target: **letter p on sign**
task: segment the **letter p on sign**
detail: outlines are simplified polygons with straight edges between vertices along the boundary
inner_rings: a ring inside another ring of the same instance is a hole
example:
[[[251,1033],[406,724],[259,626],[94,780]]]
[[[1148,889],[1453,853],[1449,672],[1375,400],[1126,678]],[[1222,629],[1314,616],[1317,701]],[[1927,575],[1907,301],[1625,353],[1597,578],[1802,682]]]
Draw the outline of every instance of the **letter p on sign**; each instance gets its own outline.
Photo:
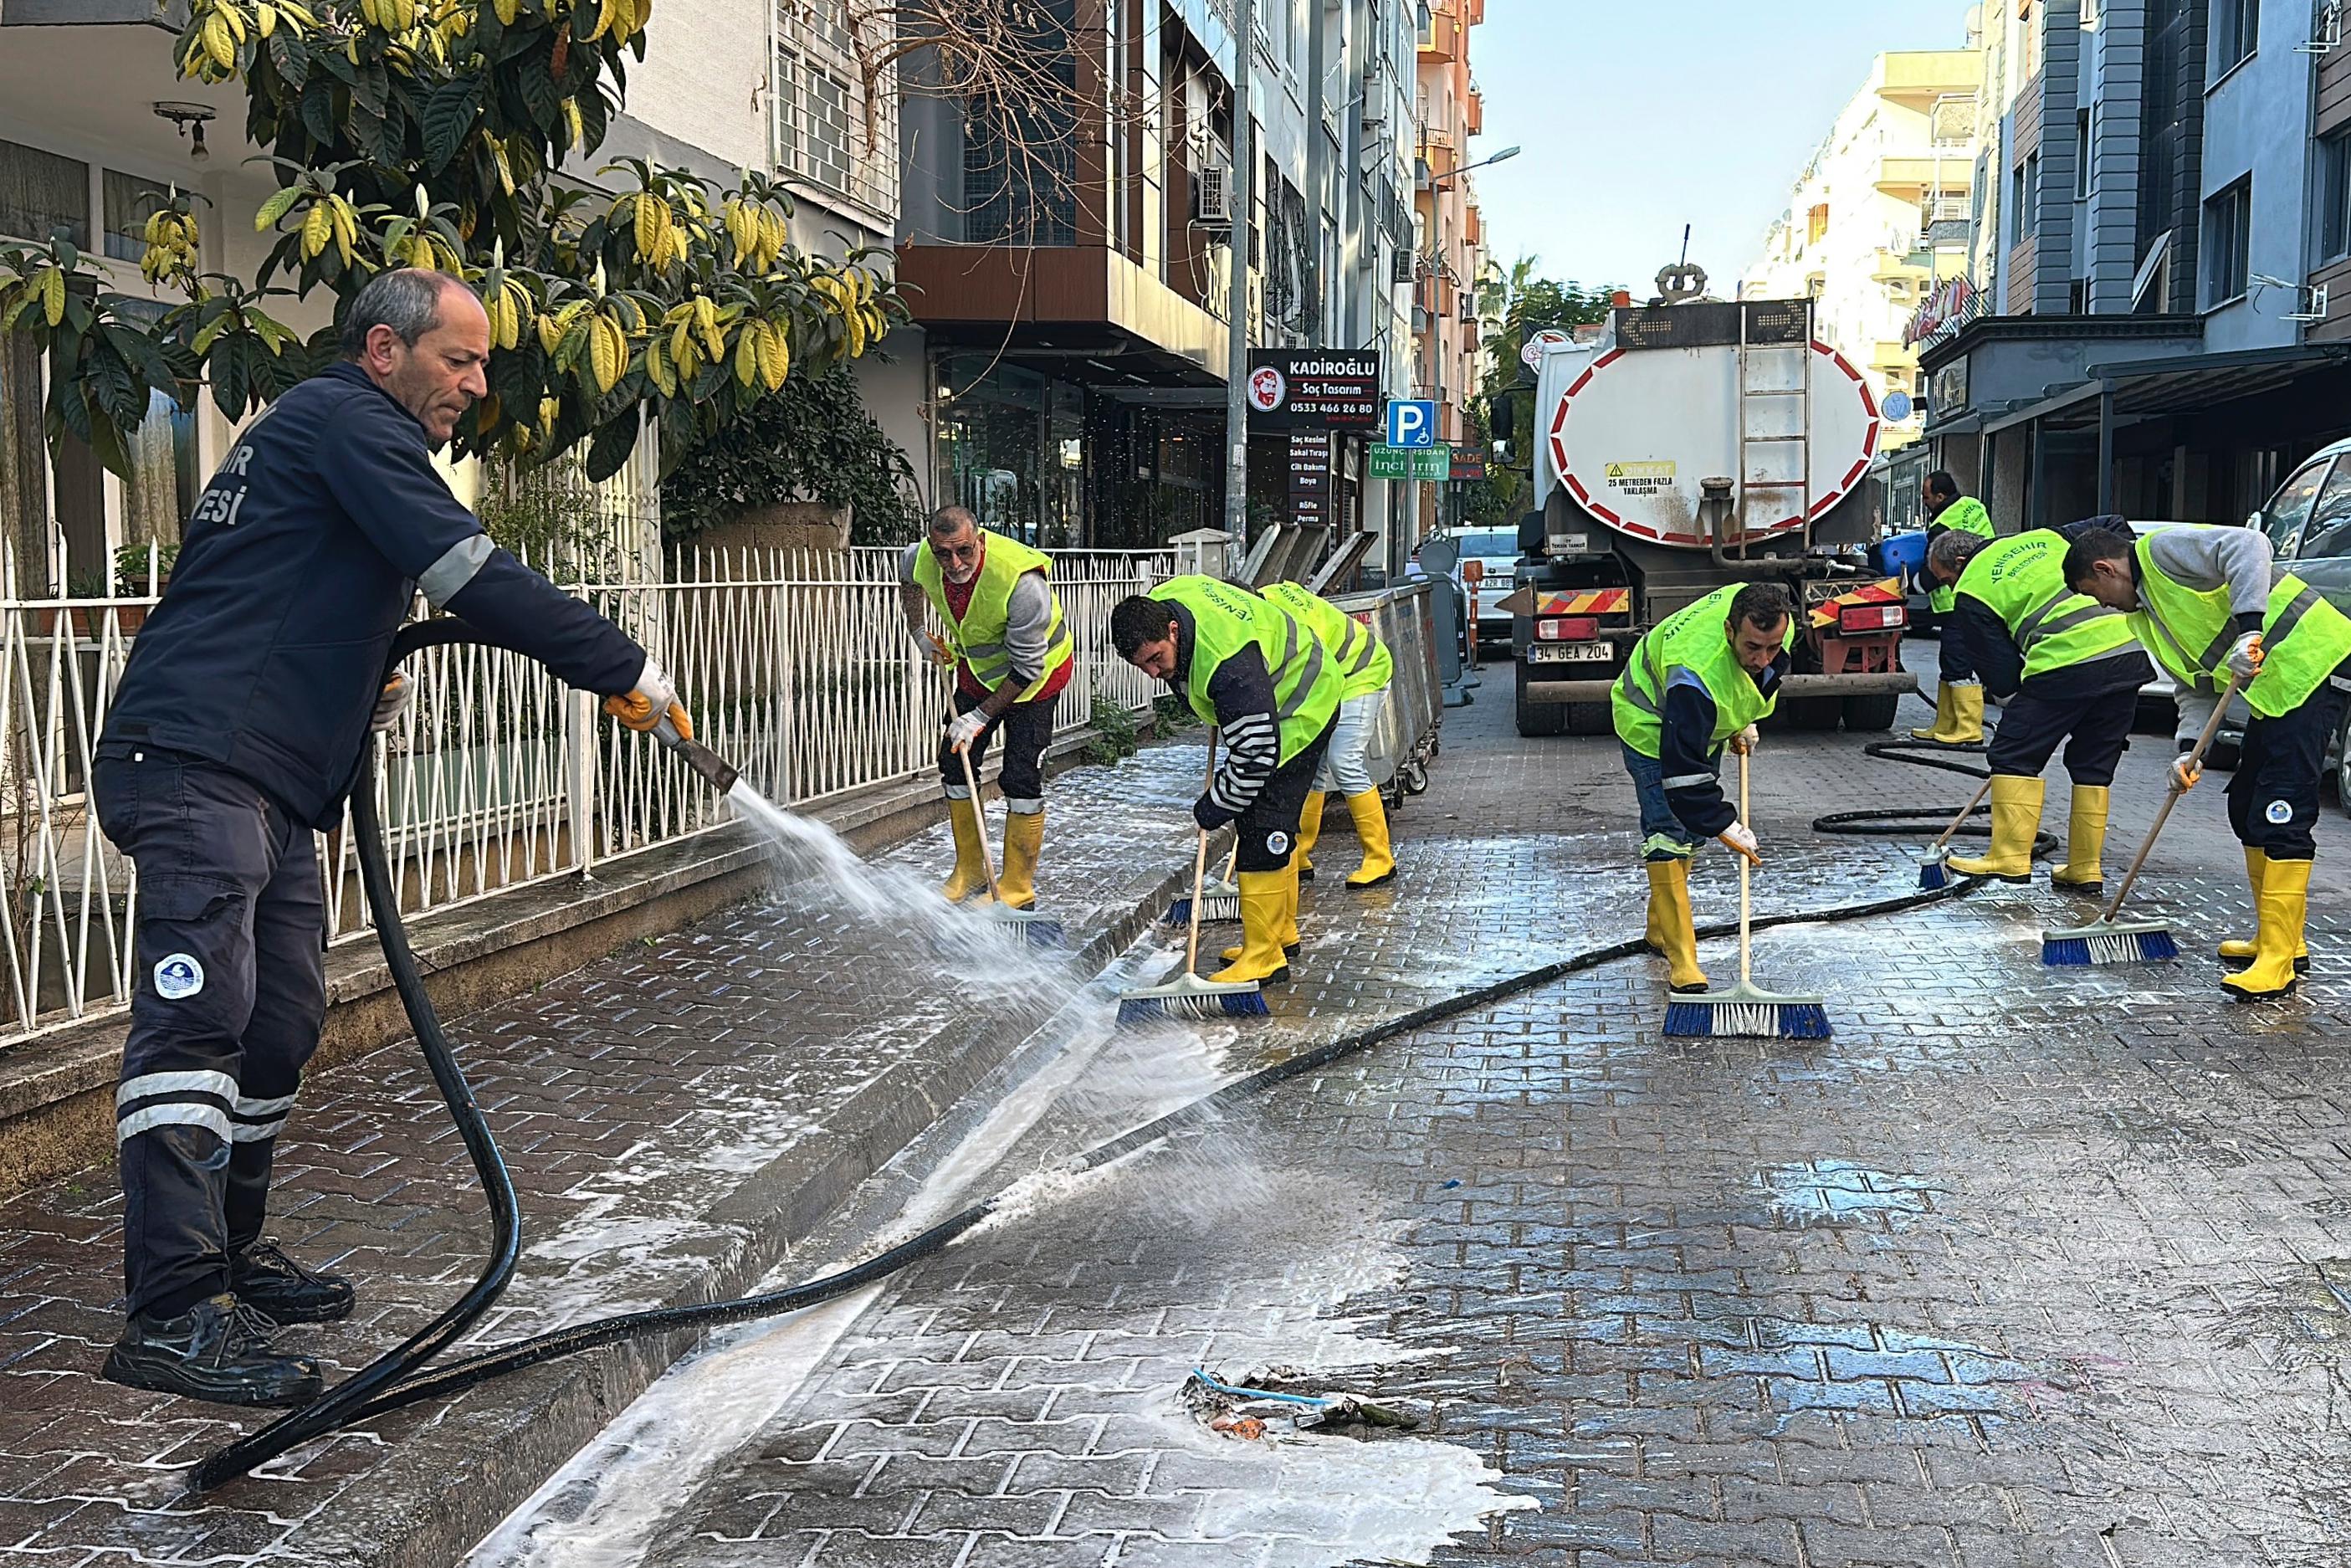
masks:
[[[1401,448],[1426,449],[1434,446],[1436,439],[1435,402],[1430,400],[1391,400],[1387,406],[1386,445]]]

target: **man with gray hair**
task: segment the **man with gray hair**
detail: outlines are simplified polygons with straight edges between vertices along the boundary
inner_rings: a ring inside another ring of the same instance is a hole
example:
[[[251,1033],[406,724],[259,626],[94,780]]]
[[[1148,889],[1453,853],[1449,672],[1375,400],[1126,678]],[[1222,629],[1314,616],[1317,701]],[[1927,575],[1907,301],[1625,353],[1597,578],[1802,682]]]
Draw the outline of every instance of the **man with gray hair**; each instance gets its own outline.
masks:
[[[685,719],[670,680],[628,635],[496,547],[434,468],[432,459],[486,388],[490,334],[481,302],[457,278],[405,269],[378,275],[345,306],[342,361],[296,387],[244,426],[191,512],[167,587],[136,639],[96,752],[90,790],[99,824],[140,873],[131,1019],[116,1096],[129,1324],[104,1363],[105,1376],[135,1386],[235,1405],[298,1405],[320,1392],[318,1363],[275,1347],[270,1328],[349,1316],[352,1285],[298,1262],[261,1236],[273,1151],[324,1020],[324,904],[312,831],[337,827],[371,734],[398,721],[409,690],[383,675],[391,644],[416,594],[590,692],[632,728]]]
[[[1003,873],[997,884],[1007,905],[1023,910],[1035,905],[1034,876],[1042,844],[1044,813],[1042,758],[1052,734],[1054,707],[1074,668],[1072,643],[1050,580],[1050,559],[1019,540],[979,529],[971,510],[948,505],[932,517],[925,538],[905,548],[900,570],[901,602],[909,637],[935,664],[956,666],[955,717],[948,725],[938,756],[943,791],[947,799],[957,862],[943,892],[951,902],[987,897],[987,877],[979,804],[965,782],[962,751],[975,771],[985,758],[990,738],[1000,729],[1006,741],[999,783],[1007,806]],[[948,632],[944,641],[931,634],[925,622],[926,604]]]

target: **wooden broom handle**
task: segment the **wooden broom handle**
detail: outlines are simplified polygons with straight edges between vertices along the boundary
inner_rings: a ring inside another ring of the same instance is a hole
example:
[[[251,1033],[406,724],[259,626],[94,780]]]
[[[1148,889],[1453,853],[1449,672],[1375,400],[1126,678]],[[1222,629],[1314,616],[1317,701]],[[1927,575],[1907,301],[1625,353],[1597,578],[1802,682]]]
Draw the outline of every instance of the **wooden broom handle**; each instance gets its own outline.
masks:
[[[1740,881],[1740,966],[1741,986],[1748,984],[1750,974],[1750,884],[1752,863],[1749,856],[1741,852],[1738,855]],[[1749,750],[1740,750],[1740,820],[1751,834],[1753,830],[1749,819]]]
[[[1208,832],[1204,827],[1196,830],[1196,857],[1186,953],[1186,973],[1196,977],[1199,938],[1202,921],[1202,904]],[[1216,758],[1218,733],[1213,725],[1208,730],[1207,747],[1207,757],[1205,789],[1213,787],[1216,772]]]
[[[983,861],[991,898],[1000,905],[1002,902],[992,851],[989,844],[984,810],[977,788],[976,779],[967,749],[956,748],[976,818]]]
[[[1974,795],[1954,818],[1952,821],[1930,846],[1928,858],[1931,860],[1945,847],[1990,791],[1992,780],[1991,776],[1987,775]]]
[[[2168,789],[2147,833],[2132,862],[2114,898],[2106,907],[2102,923],[2113,924],[2116,914],[2138,877],[2171,811],[2184,792],[2175,784]],[[2184,761],[2191,771],[2200,770],[2200,764],[2225,717],[2229,706],[2238,691],[2242,678],[2232,671],[2201,734]]]

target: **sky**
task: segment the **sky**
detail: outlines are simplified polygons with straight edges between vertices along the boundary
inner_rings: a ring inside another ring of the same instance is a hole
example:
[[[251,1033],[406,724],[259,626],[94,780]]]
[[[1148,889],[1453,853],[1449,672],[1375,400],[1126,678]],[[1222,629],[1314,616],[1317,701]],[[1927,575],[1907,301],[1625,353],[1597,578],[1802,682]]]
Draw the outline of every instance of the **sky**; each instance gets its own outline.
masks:
[[[1693,225],[1689,254],[1722,294],[1759,256],[1765,229],[1784,208],[1794,180],[1879,51],[1964,47],[1967,0],[1648,0],[1633,5],[1586,0],[1487,0],[1485,22],[1470,34],[1470,66],[1485,99],[1484,132],[1471,142],[1473,161],[1518,144],[1521,154],[1475,174],[1493,259],[1506,270],[1521,255],[1539,256],[1538,277],[1635,286],[1645,295],[1656,269],[1677,259],[1684,224]]]

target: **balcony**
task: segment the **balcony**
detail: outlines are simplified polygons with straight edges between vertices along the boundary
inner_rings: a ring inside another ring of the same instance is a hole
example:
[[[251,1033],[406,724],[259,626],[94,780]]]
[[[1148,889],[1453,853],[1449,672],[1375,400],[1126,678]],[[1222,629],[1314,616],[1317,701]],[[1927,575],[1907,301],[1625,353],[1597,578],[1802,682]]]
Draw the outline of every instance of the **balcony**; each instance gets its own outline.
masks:
[[[1473,88],[1468,98],[1466,108],[1466,134],[1472,136],[1483,133],[1483,106],[1482,92]]]
[[[1450,64],[1462,58],[1462,24],[1457,16],[1440,12],[1434,16],[1428,33],[1419,41],[1416,58],[1420,64]]]
[[[1868,368],[1878,371],[1907,370],[1915,366],[1915,352],[1898,340],[1876,340],[1874,345]]]

